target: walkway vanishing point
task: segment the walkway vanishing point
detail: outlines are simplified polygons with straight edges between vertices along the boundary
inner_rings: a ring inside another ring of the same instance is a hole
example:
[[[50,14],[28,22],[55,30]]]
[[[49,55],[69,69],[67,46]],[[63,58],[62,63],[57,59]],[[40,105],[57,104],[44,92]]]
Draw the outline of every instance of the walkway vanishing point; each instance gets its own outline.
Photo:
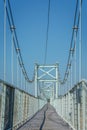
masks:
[[[33,118],[32,118],[28,121],[22,126],[19,126],[21,127],[17,129],[19,130],[69,130],[73,129],[68,125],[69,124],[65,122],[57,113],[54,107],[49,104],[46,104],[42,109],[33,116]]]

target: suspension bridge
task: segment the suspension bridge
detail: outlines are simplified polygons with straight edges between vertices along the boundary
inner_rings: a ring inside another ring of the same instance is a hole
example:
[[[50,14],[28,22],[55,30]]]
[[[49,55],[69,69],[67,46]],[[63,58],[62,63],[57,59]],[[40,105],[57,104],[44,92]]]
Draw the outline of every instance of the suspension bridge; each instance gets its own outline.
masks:
[[[13,1],[8,0],[4,0],[0,3],[2,4],[3,24],[3,34],[1,34],[2,38],[0,40],[2,42],[0,46],[0,130],[87,130],[87,69],[86,62],[87,58],[86,55],[87,41],[87,37],[85,36],[86,32],[86,26],[84,29],[84,23],[83,19],[87,19],[83,16],[83,12],[85,9],[87,4],[86,0],[75,0],[75,6],[74,15],[72,28],[71,30],[72,34],[70,44],[69,53],[64,75],[61,74],[60,64],[56,62],[52,64],[47,63],[48,48],[50,25],[50,16],[52,5],[52,0],[47,0],[46,3],[48,5],[47,10],[47,23],[46,34],[45,49],[44,62],[43,64],[35,63],[34,68],[34,72],[32,80],[28,75],[28,72],[25,66],[20,45],[19,42],[16,25],[14,21],[13,9],[11,5]]]

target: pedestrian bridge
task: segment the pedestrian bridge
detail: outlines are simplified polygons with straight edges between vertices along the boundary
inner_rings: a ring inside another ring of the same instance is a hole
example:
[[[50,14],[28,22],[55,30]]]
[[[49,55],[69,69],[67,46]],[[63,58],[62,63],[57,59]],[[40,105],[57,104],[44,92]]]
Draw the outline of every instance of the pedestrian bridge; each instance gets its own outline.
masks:
[[[72,130],[70,129],[77,130],[86,130],[87,128],[86,122],[87,120],[87,81],[83,80],[76,85],[64,95],[54,99],[50,99],[49,103],[48,101],[44,99],[42,99],[39,97],[35,97],[22,90],[19,89],[14,86],[10,86],[12,85],[7,83],[1,80],[0,83],[0,130],[24,130],[59,130]]]
[[[87,47],[87,38],[86,33],[87,35],[87,30],[85,21],[87,21],[86,8],[87,4],[87,0],[79,0],[75,1],[75,6],[74,19],[72,27],[70,46],[69,50],[66,52],[69,52],[68,57],[65,68],[65,72],[63,72],[63,67],[59,67],[60,63],[51,64],[47,63],[48,46],[50,18],[50,11],[54,10],[52,2],[56,3],[56,1],[59,2],[59,6],[61,5],[59,1],[55,0],[55,2],[51,0],[46,0],[41,3],[40,9],[44,9],[44,4],[41,4],[48,1],[48,12],[46,34],[46,38],[44,58],[44,63],[35,63],[34,73],[31,80],[31,73],[26,69],[23,58],[21,50],[23,50],[26,44],[25,45],[21,44],[22,48],[20,46],[18,37],[15,23],[12,10],[14,9],[16,11],[13,7],[15,6],[13,1],[8,0],[4,0],[0,2],[0,18],[1,16],[0,25],[0,130],[87,130],[87,53],[86,55]],[[58,43],[59,44],[58,48],[60,48],[63,55],[62,57],[59,52],[58,54],[62,59],[65,54],[63,47],[60,47],[61,42],[60,34],[58,37],[59,41],[55,43],[53,41],[53,46]],[[63,23],[61,21],[61,27],[67,36],[69,38],[70,38],[66,31],[62,26]],[[32,5],[35,4],[34,8],[35,7],[40,5],[29,1]],[[28,41],[29,47],[34,42]],[[30,22],[35,21],[36,27],[36,17]],[[39,43],[34,49],[37,47],[40,51]],[[51,51],[50,60],[54,52]],[[18,6],[18,11],[21,5],[16,3]],[[52,33],[53,38],[54,36],[56,31]],[[40,10],[33,10],[36,11],[41,13]],[[61,33],[62,39],[65,37]],[[44,39],[42,35],[38,37]],[[70,5],[69,9],[73,10]],[[65,41],[64,39],[64,46],[66,46]],[[22,20],[17,22],[25,22]],[[41,21],[44,22],[44,17]],[[46,10],[42,12],[44,14]],[[22,15],[25,12],[21,12]],[[31,37],[35,38],[35,35]],[[36,54],[38,52],[32,52]],[[62,5],[66,6],[64,3]],[[59,33],[62,31],[60,29]],[[29,48],[31,52],[31,50],[33,49]],[[57,49],[56,54],[57,54],[58,50]],[[64,60],[62,64],[66,61]],[[83,4],[84,10],[82,7]],[[17,14],[16,12],[15,18]],[[54,27],[59,25],[55,25]],[[35,42],[35,44],[39,42]],[[54,48],[48,49],[50,50]],[[54,56],[54,58],[58,56]],[[24,32],[24,30],[21,31]],[[74,0],[70,1],[71,2]],[[15,1],[18,2],[20,1]],[[29,13],[32,14],[34,13]],[[39,34],[41,33],[36,33]],[[38,59],[39,61],[39,56]]]

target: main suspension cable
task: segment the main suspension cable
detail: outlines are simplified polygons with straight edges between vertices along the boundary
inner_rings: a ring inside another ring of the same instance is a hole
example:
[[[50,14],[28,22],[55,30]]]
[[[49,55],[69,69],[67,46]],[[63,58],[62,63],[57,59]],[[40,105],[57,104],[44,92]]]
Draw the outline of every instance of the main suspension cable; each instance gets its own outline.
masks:
[[[17,54],[19,54],[19,56],[18,60],[22,69],[24,73],[23,72],[25,79],[29,82],[33,82],[35,77],[34,75],[32,80],[30,80],[27,74],[27,72],[24,65],[23,60],[21,53],[19,44],[16,31],[14,28],[14,37],[13,42],[14,40],[14,46]],[[12,13],[11,4],[10,6],[10,1],[8,0],[8,9],[6,6],[6,11],[9,25],[10,29],[10,30],[12,33],[11,26],[15,27],[14,21]],[[20,62],[19,60],[20,58]],[[17,51],[18,50],[20,51]]]
[[[73,46],[74,34],[75,29],[73,29],[72,34],[70,46],[69,54],[67,63],[66,70],[64,75],[63,84],[66,80],[66,77],[67,79],[69,72],[68,74],[68,69],[72,68],[70,67],[72,62],[71,59],[72,55],[73,56],[75,49],[75,44],[76,44],[75,42]],[[78,5],[79,1],[77,0],[76,5],[75,13],[74,20],[73,28],[77,27],[76,34],[77,35],[79,23],[80,17],[79,19],[80,15],[79,13],[77,17],[78,7]],[[77,18],[78,16],[78,20]],[[77,20],[78,21],[76,21],[76,20]],[[77,22],[77,25],[76,23]]]

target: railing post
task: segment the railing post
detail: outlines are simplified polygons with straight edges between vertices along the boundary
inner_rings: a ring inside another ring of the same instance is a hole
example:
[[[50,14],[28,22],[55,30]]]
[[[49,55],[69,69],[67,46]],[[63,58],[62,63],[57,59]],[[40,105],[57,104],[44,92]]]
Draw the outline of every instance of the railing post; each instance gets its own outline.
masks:
[[[37,80],[38,76],[38,66],[39,65],[35,64],[35,97],[37,97],[38,90],[37,86],[38,88],[38,80],[37,82],[38,78]]]
[[[63,115],[63,108],[64,110],[63,105],[63,97],[61,98],[62,102],[61,100],[62,104],[62,117]]]
[[[6,85],[3,85],[3,88],[1,98],[2,96],[1,101],[1,130],[4,130],[4,126],[5,118],[5,103],[6,99],[5,101],[6,97]]]
[[[87,91],[87,90],[85,90],[84,85],[85,85],[83,81],[82,84],[82,113],[83,117],[82,115],[83,122],[82,120],[83,124],[83,128],[81,129],[86,130],[85,128],[86,124],[85,125],[86,117],[86,112],[85,114],[86,108],[86,104],[85,106],[86,102],[86,92],[85,91]]]
[[[68,112],[68,120],[70,123],[70,92],[68,92],[68,99],[67,104],[68,110],[67,108]]]
[[[72,119],[73,127],[75,125],[74,122],[74,115],[75,117],[74,112],[74,97],[75,99],[74,95],[75,96],[73,92],[72,95]]]
[[[78,130],[80,130],[80,103],[78,103]]]
[[[56,62],[56,98],[58,98],[58,64]]]
[[[79,86],[77,86],[78,96],[77,95],[78,100],[77,98],[78,104],[78,130],[80,130],[80,105],[79,94],[80,90],[79,92]]]

